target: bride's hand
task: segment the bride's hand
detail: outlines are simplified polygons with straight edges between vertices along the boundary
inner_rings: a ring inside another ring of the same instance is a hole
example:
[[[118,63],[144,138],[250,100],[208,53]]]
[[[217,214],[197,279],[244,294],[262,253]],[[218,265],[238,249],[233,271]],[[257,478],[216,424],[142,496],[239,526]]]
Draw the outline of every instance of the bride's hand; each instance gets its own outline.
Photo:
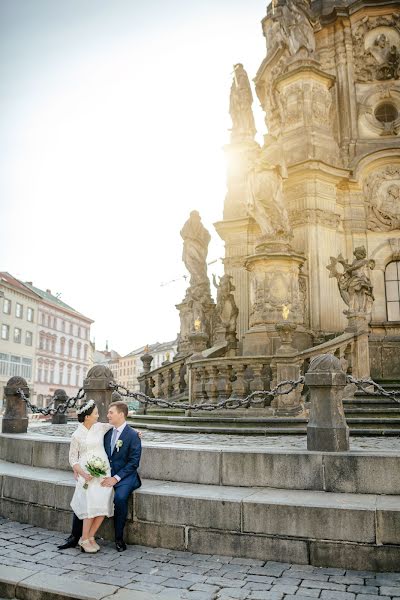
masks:
[[[91,481],[93,478],[93,476],[89,475],[91,474],[84,472],[86,471],[82,471],[81,475],[85,480],[87,482]]]

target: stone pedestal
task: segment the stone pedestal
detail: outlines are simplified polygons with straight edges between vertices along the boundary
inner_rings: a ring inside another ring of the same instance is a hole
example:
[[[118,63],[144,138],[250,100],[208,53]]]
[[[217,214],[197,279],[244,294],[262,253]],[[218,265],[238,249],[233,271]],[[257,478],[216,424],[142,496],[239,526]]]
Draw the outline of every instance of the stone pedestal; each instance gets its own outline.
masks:
[[[83,385],[86,395],[86,401],[93,399],[98,407],[99,413],[99,420],[106,423],[108,408],[112,400],[112,388],[110,387],[110,383],[115,383],[112,371],[106,365],[94,365],[88,372]]]
[[[195,331],[189,334],[188,338],[190,345],[191,350],[196,354],[200,353],[206,349],[208,341],[208,336],[205,332],[201,331]]]
[[[215,308],[215,304],[212,299],[209,290],[209,286],[203,285],[200,290],[193,288],[188,288],[185,298],[182,303],[176,305],[180,315],[180,331],[178,339],[178,345],[176,358],[179,358],[196,350],[191,346],[190,336],[195,329],[195,322],[200,321],[202,330],[206,336],[206,347],[209,347],[211,341],[212,325]]]
[[[21,377],[16,376],[9,379],[6,386],[4,387],[5,403],[5,413],[2,420],[2,433],[26,433],[28,426],[27,408],[25,403],[16,392],[19,388],[23,391],[25,395],[29,397],[29,388],[25,379]]]
[[[297,328],[296,324],[287,321],[283,321],[276,324],[275,328],[278,333],[280,340],[280,345],[277,350],[276,356],[271,362],[271,367],[273,374],[273,387],[284,381],[295,381],[299,379],[300,375],[300,361],[294,356],[297,350],[292,346],[293,334]],[[287,394],[276,396],[270,405],[275,409],[275,414],[279,416],[294,416],[300,414],[303,409],[301,401],[301,393],[303,386],[301,385]]]
[[[342,398],[346,383],[346,375],[341,368],[340,361],[331,354],[322,354],[312,360],[309,370],[305,377],[305,382],[310,390],[311,407],[309,422],[307,428],[307,449],[314,451],[340,452],[349,450],[349,431],[344,414]]]
[[[296,345],[296,336],[305,337],[300,347],[307,347],[307,343],[311,341],[304,326],[304,300],[301,296],[299,284],[299,271],[305,260],[304,256],[294,251],[290,246],[288,240],[269,241],[259,243],[255,254],[248,257],[245,263],[245,267],[250,273],[250,315],[249,328],[244,337],[243,344],[243,355],[274,355],[281,344],[275,325],[283,319],[283,309],[288,308],[290,322],[295,324],[297,329],[294,339]]]
[[[68,402],[68,397],[64,389],[57,389],[54,393],[54,408],[57,408],[59,406]],[[55,413],[57,414],[52,415],[52,424],[67,424],[67,414]]]

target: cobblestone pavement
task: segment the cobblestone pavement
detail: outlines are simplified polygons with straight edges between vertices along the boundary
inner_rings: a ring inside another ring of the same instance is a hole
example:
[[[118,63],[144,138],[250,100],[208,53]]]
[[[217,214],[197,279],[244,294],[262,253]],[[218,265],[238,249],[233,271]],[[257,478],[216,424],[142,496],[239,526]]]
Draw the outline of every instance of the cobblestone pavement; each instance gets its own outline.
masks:
[[[5,565],[14,566],[56,575],[66,575],[70,578],[115,585],[123,589],[148,591],[160,600],[164,597],[176,599],[209,600],[246,600],[311,600],[317,598],[324,600],[400,600],[400,573],[380,573],[330,568],[322,568],[278,562],[205,555],[132,545],[122,554],[117,553],[113,544],[100,541],[102,547],[99,553],[87,556],[76,549],[57,551],[57,545],[64,541],[66,535],[0,518],[0,562]]]
[[[237,435],[168,433],[143,430],[143,445],[154,444],[162,446],[187,445],[197,445],[216,448],[223,447],[245,447],[251,449],[255,448],[260,450],[269,448],[302,449],[307,449],[307,440],[305,435],[249,436]],[[396,437],[356,437],[350,438],[351,450],[381,450],[400,451],[400,438]],[[69,423],[65,425],[55,425],[31,422],[29,426],[29,433],[40,435],[48,435],[58,437],[69,437],[76,428],[77,423]]]

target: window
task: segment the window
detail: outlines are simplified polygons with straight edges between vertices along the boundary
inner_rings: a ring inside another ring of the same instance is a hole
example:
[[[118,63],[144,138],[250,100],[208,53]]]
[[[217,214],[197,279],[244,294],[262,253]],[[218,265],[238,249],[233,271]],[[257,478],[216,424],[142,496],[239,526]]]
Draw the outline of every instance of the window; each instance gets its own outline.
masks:
[[[17,343],[21,343],[21,339],[22,331],[20,328],[14,328],[14,342]]]
[[[9,326],[5,324],[3,324],[1,328],[1,339],[6,340],[10,339],[9,338]]]
[[[9,375],[8,374],[8,367],[10,358],[9,354],[4,353],[0,353],[0,375],[5,376]]]
[[[395,261],[388,264],[385,271],[385,286],[386,292],[387,314],[388,321],[400,321],[400,261]]]
[[[65,322],[63,319],[62,324],[62,331],[65,332]]]
[[[3,302],[3,313],[7,314],[11,314],[11,301],[8,299],[4,299]]]
[[[81,357],[81,344],[79,341],[77,344],[77,358],[80,359]]]
[[[26,331],[25,338],[25,344],[28,346],[32,346],[33,340],[33,333],[30,331]]]
[[[398,117],[398,111],[395,105],[389,102],[383,102],[378,105],[374,112],[376,118],[379,122],[384,123],[390,123],[395,121]]]
[[[73,334],[73,323],[70,323],[69,326],[69,333],[72,334]]]
[[[69,340],[69,343],[68,354],[71,358],[72,357],[73,345],[73,340]]]
[[[60,353],[63,354],[65,353],[65,338],[61,338],[60,343]]]
[[[29,322],[33,322],[34,318],[34,310],[32,308],[28,307],[27,310],[27,319]]]
[[[88,351],[88,347],[86,344],[84,347],[84,360],[86,361],[88,357],[87,358]]]
[[[22,318],[23,316],[23,305],[17,302],[16,304],[15,315],[18,318]]]
[[[44,326],[45,322],[45,314],[43,313],[41,313],[41,322]]]

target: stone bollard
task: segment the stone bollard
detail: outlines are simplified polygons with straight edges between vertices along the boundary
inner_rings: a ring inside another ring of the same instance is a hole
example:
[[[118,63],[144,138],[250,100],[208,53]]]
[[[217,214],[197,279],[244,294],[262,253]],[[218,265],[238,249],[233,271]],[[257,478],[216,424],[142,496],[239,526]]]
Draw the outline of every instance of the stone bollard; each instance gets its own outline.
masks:
[[[105,365],[94,365],[88,372],[83,385],[86,396],[85,401],[92,399],[95,401],[99,411],[99,420],[102,422],[107,422],[107,416],[108,408],[112,400],[112,394],[113,390],[110,386],[110,383],[115,383],[112,371]]]
[[[29,397],[29,388],[25,379],[19,376],[15,376],[10,378],[4,388],[4,392],[6,401],[5,413],[2,420],[2,433],[27,433],[28,424],[27,407],[25,403],[16,392],[18,389],[22,389],[25,395]]]
[[[349,432],[344,413],[342,401],[343,392],[346,385],[346,375],[341,367],[339,359],[330,354],[322,354],[312,359],[309,369],[305,376],[305,384],[309,387],[311,404],[310,417],[307,429],[307,450],[338,452],[349,450]]]
[[[57,389],[54,393],[54,409],[63,404],[67,403],[68,397],[64,389]],[[67,413],[61,414],[63,413],[57,413],[52,416],[52,424],[67,424]]]

